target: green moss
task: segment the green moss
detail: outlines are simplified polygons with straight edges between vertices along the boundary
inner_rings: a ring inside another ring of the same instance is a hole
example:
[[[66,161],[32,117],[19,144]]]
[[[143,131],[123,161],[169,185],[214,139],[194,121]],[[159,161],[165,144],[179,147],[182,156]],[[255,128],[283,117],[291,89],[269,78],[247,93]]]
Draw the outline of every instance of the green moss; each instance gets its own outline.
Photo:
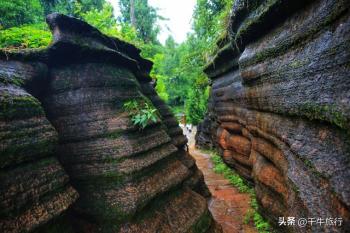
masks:
[[[207,232],[207,231],[210,226],[212,221],[212,217],[209,211],[206,211],[199,219],[191,228],[191,232],[196,233],[203,233]]]
[[[97,177],[100,179],[104,179],[104,180],[109,178],[114,180],[112,182],[115,184],[119,184],[123,183],[123,182],[125,179],[125,175],[118,173],[120,172],[112,171],[107,171],[109,172],[104,172],[103,175]],[[116,161],[115,163],[117,163]]]
[[[244,218],[244,222],[247,223],[252,220],[254,221],[254,224],[259,233],[266,233],[270,232],[271,228],[269,223],[261,216],[258,209],[259,209],[254,189],[245,183],[243,179],[225,164],[221,157],[214,151],[205,151],[205,153],[211,155],[211,159],[213,163],[214,167],[214,172],[221,174],[223,174],[225,178],[229,180],[229,182],[241,192],[250,194],[251,204],[252,210],[247,212],[247,214]]]
[[[104,225],[115,226],[124,221],[130,220],[133,214],[124,210],[120,208],[120,206],[110,201],[111,197],[106,197],[104,193],[108,193],[111,190],[117,190],[124,183],[123,177],[119,176],[108,177],[104,176],[100,176],[96,177],[86,177],[82,180],[75,179],[73,185],[77,189],[79,193],[90,193],[90,196],[82,196],[77,203],[77,206],[85,212],[90,214],[95,221],[100,223]]]
[[[104,224],[111,225],[118,225],[118,223],[120,223],[124,221],[130,220],[132,216],[132,214],[128,213],[128,214],[118,206],[109,202],[105,201],[108,197],[96,197],[92,199],[82,199],[78,202],[79,208],[85,209],[87,213],[92,213],[96,221]]]
[[[100,80],[97,82],[93,81],[94,85],[101,87],[107,87],[115,89],[117,91],[130,91],[134,90],[135,92],[138,90],[139,86],[135,79],[129,71],[122,68],[116,67],[112,67],[109,65],[98,65],[100,66],[94,65],[92,66],[87,64],[84,68],[79,65],[78,67],[70,67],[64,70],[59,70],[59,76],[63,78],[56,79],[54,83],[55,89],[63,90],[74,89],[75,83],[79,81],[72,77],[76,76],[77,69],[79,73],[81,69],[88,69],[90,74],[100,75],[105,76],[104,81]]]
[[[123,134],[124,130],[115,130],[115,131],[107,133],[105,136],[106,137],[110,139],[115,139],[120,138]]]
[[[318,171],[317,170],[311,161],[307,159],[302,159],[303,162],[311,172],[315,175],[320,178],[327,178],[326,175],[327,174],[324,174]]]
[[[53,157],[46,157],[39,160],[24,164],[20,167],[14,168],[16,169],[10,168],[11,172],[7,169],[0,170],[0,180],[5,182],[7,188],[12,182],[16,181],[19,176],[23,176],[23,174],[31,177],[24,177],[21,182],[25,182],[23,179],[28,179],[29,182],[35,180],[35,182],[44,177],[37,177],[43,172],[41,171],[54,164],[58,165],[58,161]],[[49,200],[58,193],[64,191],[66,187],[63,187],[62,180],[59,179],[62,177],[63,170],[47,174],[45,174],[45,180],[51,182],[50,186],[50,190],[44,192],[41,190],[38,191],[38,195],[40,195],[40,203],[44,203]],[[15,208],[0,208],[0,218],[14,218],[18,216],[29,209],[33,208],[33,200],[29,199],[25,202],[16,203]]]
[[[52,138],[48,138],[48,139],[40,141],[39,142],[35,141],[31,143],[23,144],[14,144],[7,148],[3,150],[1,150],[0,163],[0,167],[5,167],[14,163],[20,163],[25,161],[29,161],[39,157],[43,157],[48,155],[52,153],[54,151],[54,147],[57,141],[56,140]]]
[[[238,30],[235,37],[236,42],[241,40],[241,38],[247,34],[251,33],[252,26],[259,24],[259,23],[261,19],[266,13],[270,11],[271,8],[279,2],[279,0],[266,0],[263,5],[262,3],[254,12],[253,11],[250,15],[242,24]]]
[[[26,171],[30,171],[42,169],[42,168],[54,163],[58,161],[53,157],[46,157],[32,163],[29,163],[25,165],[21,168],[23,172],[21,173],[26,173]],[[4,170],[3,170],[1,171],[0,172],[0,178],[3,179],[8,176],[8,171]]]
[[[312,162],[309,160],[305,159],[304,162],[305,165],[309,168],[313,168]]]
[[[290,186],[293,191],[297,194],[301,193],[300,192],[299,188],[295,185],[294,186],[293,182],[290,182],[291,185]]]
[[[28,124],[22,125],[24,124],[15,125],[15,123],[12,127],[6,128],[6,130],[0,132],[0,140],[15,140],[19,139],[28,138],[27,142],[31,139],[35,138],[36,137],[40,138],[40,135],[49,135],[53,134],[54,130],[54,128],[49,125],[43,125],[43,124],[42,122],[38,123],[35,122],[34,124]],[[44,126],[43,127],[39,127],[39,123],[40,124]],[[25,122],[28,123],[30,122]]]
[[[34,233],[75,233],[75,232],[72,226],[67,220],[63,220],[59,219],[60,220],[55,220],[51,221],[44,226],[33,232]]]
[[[102,188],[104,189],[117,188],[122,185],[127,181],[125,180],[130,180],[128,176],[119,174],[120,173],[114,172],[106,172],[100,175],[90,176],[79,177],[75,178],[75,187],[78,189],[86,190],[84,192],[91,192],[97,189]]]
[[[241,64],[241,65],[245,67],[252,64],[263,61],[271,57],[276,57],[288,50],[288,48],[289,44],[285,43],[287,44],[282,44],[279,46],[275,48],[272,48],[266,49],[260,52],[257,52],[252,60],[247,63]]]
[[[338,106],[329,104],[327,105],[323,105],[316,103],[302,103],[299,108],[299,112],[307,117],[312,120],[318,120],[327,121],[343,129],[347,129],[349,126],[349,121],[344,113],[338,110],[339,108]]]
[[[15,119],[20,119],[32,117],[42,115],[44,115],[44,112],[39,101],[32,96],[28,95],[18,96],[14,96],[6,95],[6,94],[1,96],[0,101],[0,119],[6,119],[4,120]]]
[[[337,1],[336,4],[332,5],[332,9],[329,9],[329,14],[325,16],[314,25],[305,31],[299,30],[295,32],[295,37],[294,35],[284,40],[280,43],[271,48],[266,49],[260,52],[256,53],[255,57],[241,65],[241,67],[246,67],[250,65],[255,64],[264,60],[271,57],[276,57],[283,54],[289,50],[295,47],[299,44],[305,43],[315,34],[338,18],[346,9],[344,1]],[[236,37],[236,41],[240,40],[243,34],[249,33],[249,29],[254,23],[258,23],[258,20],[262,13],[265,13],[267,9],[277,2],[276,0],[267,1],[266,6],[269,7],[264,10],[264,7],[261,7],[256,11],[261,13],[255,13],[253,17],[248,18],[243,24],[237,33]]]
[[[206,153],[211,154],[211,159],[214,165],[214,169],[213,167],[214,172],[219,174],[223,174],[226,179],[228,179],[231,184],[237,188],[240,192],[245,193],[252,193],[254,192],[252,188],[248,185],[245,182],[242,178],[226,165],[223,161],[221,157],[214,152],[210,151],[206,151]]]
[[[19,87],[24,85],[24,80],[20,77],[19,77],[12,75],[13,76],[9,77],[0,76],[0,83],[7,84],[12,84],[16,86],[20,86]]]
[[[288,65],[292,68],[295,69],[296,69],[301,67],[308,63],[308,61],[306,60],[296,60],[292,62]]]

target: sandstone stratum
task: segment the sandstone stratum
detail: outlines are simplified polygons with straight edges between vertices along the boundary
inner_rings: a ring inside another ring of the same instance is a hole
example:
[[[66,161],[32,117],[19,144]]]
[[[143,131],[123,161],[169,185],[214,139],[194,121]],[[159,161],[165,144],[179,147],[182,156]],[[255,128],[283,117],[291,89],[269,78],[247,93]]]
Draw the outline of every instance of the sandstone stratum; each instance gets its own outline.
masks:
[[[261,212],[273,224],[277,225],[279,217],[314,218],[342,218],[342,227],[316,224],[302,228],[296,225],[276,226],[277,232],[350,232],[350,78],[350,2],[346,0],[326,0],[308,1],[274,0],[259,1],[249,0],[236,0],[232,9],[226,36],[218,42],[219,50],[204,71],[211,80],[211,91],[206,118],[198,127],[196,142],[198,147],[217,149],[225,162],[248,182],[254,186]]]
[[[222,232],[220,228],[213,219],[207,207],[206,197],[211,196],[193,159],[184,148],[187,141],[170,110],[155,92],[149,74],[153,63],[140,57],[139,49],[128,43],[105,35],[88,24],[75,18],[55,13],[47,16],[47,22],[53,35],[53,40],[49,47],[42,49],[10,51],[0,51],[0,167],[0,232],[8,233],[27,232],[103,232],[188,233]],[[133,124],[123,104],[129,100],[142,100],[154,106],[159,111],[159,119],[141,130]]]

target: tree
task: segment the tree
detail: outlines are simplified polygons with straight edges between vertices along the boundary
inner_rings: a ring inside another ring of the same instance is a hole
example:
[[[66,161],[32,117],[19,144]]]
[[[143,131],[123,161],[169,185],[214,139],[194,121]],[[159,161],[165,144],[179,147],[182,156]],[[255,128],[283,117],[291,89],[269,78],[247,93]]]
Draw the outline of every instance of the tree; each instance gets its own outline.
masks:
[[[83,6],[82,9],[83,12],[92,11],[90,10],[96,9],[97,11],[101,11],[103,7],[103,5],[107,2],[104,0],[75,0]]]
[[[113,8],[110,3],[105,3],[102,8],[101,10],[95,9],[86,12],[80,11],[82,12],[77,12],[78,16],[88,23],[97,28],[102,32],[108,35],[113,36],[120,37],[121,35],[115,18],[114,17],[113,12]]]
[[[194,19],[193,24],[193,28],[196,33],[198,37],[202,38],[206,37],[208,39],[214,39],[215,41],[217,35],[222,32],[221,28],[225,27],[224,21],[226,20],[233,3],[233,0],[198,0],[194,12],[193,17]]]
[[[120,0],[119,3],[121,13],[121,17],[118,18],[121,23],[127,23],[135,27],[138,37],[142,39],[143,42],[148,43],[158,43],[157,36],[160,30],[159,26],[157,24],[157,20],[162,18],[157,14],[157,10],[153,7],[148,4],[148,0]]]
[[[105,2],[107,1],[103,0],[40,0],[42,5],[44,9],[44,14],[45,16],[51,13],[56,12],[62,13],[67,15],[80,16],[77,14],[82,12],[85,13],[94,10],[101,11]]]
[[[46,15],[53,12],[57,12],[65,14],[77,16],[76,12],[87,12],[95,9],[99,11],[102,10],[105,0],[0,0],[0,12],[1,16],[0,21],[0,28],[4,29],[17,26],[20,26],[24,24],[32,24],[39,23],[43,22]]]
[[[80,12],[82,11],[77,12],[78,17],[100,30],[101,32],[110,36],[118,37],[118,38],[137,45],[140,45],[136,35],[136,31],[133,28],[126,24],[118,24],[118,23],[113,14],[113,8],[111,4],[106,2],[103,6],[101,10],[93,9],[89,11],[85,12]]]
[[[6,29],[0,30],[0,48],[32,48],[45,47],[50,43],[51,39],[51,34],[47,26],[43,21],[41,23],[26,25],[19,26]],[[104,33],[111,36],[119,37],[119,38],[130,42],[135,43],[137,39],[135,30],[127,25],[118,25],[118,24],[113,14],[113,8],[110,3],[105,3],[101,10],[93,9],[89,11],[85,12],[81,11],[82,7],[78,7],[75,12],[77,16],[90,24],[94,26]]]
[[[134,0],[130,0],[130,19],[131,25],[135,28],[137,28],[135,14],[135,4]]]
[[[41,5],[39,0],[0,0],[0,16],[1,14],[0,23],[0,28],[8,28],[25,24],[37,23],[43,20],[43,8]]]
[[[209,82],[207,77],[203,72],[203,68],[209,61],[211,56],[217,48],[216,41],[226,33],[226,24],[233,0],[197,0],[197,2],[193,16],[193,31],[188,35],[186,40],[182,44],[178,45],[170,38],[166,41],[162,61],[156,60],[154,67],[154,72],[157,79],[157,90],[163,96],[167,97],[167,103],[174,108],[184,108],[188,122],[194,124],[198,124],[203,117],[206,111],[206,107],[209,93]]]
[[[207,86],[204,91],[200,88],[199,88],[195,85],[189,90],[185,105],[185,110],[188,123],[189,122],[195,125],[197,125],[203,118],[206,112],[206,107],[208,98],[208,92],[209,88]]]

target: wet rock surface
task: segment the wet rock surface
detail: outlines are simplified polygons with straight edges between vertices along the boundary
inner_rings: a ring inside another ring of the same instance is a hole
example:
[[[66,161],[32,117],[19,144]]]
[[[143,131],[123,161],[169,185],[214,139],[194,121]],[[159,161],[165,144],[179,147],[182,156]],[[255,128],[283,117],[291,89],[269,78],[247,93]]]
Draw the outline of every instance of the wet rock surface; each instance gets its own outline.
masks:
[[[299,232],[347,232],[350,227],[350,190],[348,184],[350,180],[349,103],[349,92],[350,84],[348,79],[350,55],[349,25],[349,2],[332,0],[300,2],[288,1],[245,1],[235,1],[228,30],[229,38],[205,70],[212,81],[212,86],[208,114],[205,120],[198,128],[197,145],[219,150],[225,162],[249,182],[253,183],[262,212],[273,224],[277,225],[279,217],[314,218],[343,218],[342,226],[308,225],[303,228],[296,226],[276,227],[276,231]]]
[[[210,194],[204,180],[193,159],[184,148],[187,141],[169,109],[158,97],[152,86],[149,72],[152,66],[151,62],[140,57],[140,51],[132,45],[104,35],[89,25],[77,19],[58,14],[48,15],[47,21],[55,39],[49,47],[41,50],[1,53],[0,71],[1,91],[0,97],[1,105],[0,127],[1,137],[1,169],[0,204],[2,208],[0,224],[0,232],[28,232],[34,230],[38,232],[172,232],[222,232],[209,211],[206,199]],[[132,124],[129,114],[122,105],[129,100],[142,100],[153,104],[162,117],[142,130]]]
[[[213,170],[213,165],[211,162],[209,155],[195,148],[195,145],[190,145],[190,154],[194,157],[199,168],[204,173],[205,181],[212,195],[212,196],[209,202],[209,209],[213,215],[214,219],[221,225],[224,233],[254,233],[258,232],[255,228],[252,223],[245,223],[245,218],[247,213],[252,211],[250,204],[251,200],[249,194],[245,193],[240,193],[237,188],[233,187],[227,179],[221,174],[216,174]]]

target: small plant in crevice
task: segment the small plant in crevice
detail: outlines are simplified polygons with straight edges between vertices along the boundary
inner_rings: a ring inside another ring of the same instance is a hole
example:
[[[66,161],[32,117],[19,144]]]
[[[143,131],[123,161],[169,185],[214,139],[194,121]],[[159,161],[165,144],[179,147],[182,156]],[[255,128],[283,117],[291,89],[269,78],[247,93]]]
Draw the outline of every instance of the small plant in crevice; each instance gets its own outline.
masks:
[[[231,184],[237,188],[240,192],[244,193],[248,193],[250,194],[254,192],[252,188],[247,185],[242,178],[231,169],[225,164],[220,156],[215,153],[211,152],[210,151],[211,157],[211,159],[214,165],[214,172],[221,174],[223,174],[225,178],[229,180]]]
[[[145,128],[153,122],[153,123],[157,122],[160,118],[160,116],[157,109],[149,102],[143,99],[138,100],[134,99],[126,102],[125,102],[123,106],[124,110],[128,112],[129,116],[131,119],[132,123],[136,126],[141,130]]]
[[[259,233],[267,233],[271,232],[271,228],[269,223],[262,217],[258,211],[258,205],[254,189],[245,183],[244,180],[224,163],[222,158],[214,151],[205,151],[211,155],[211,159],[213,163],[214,167],[213,171],[219,174],[223,174],[225,178],[229,180],[229,182],[241,192],[244,193],[249,193],[251,202],[250,203],[252,209],[246,213],[246,215],[244,218],[244,223],[247,224],[252,220],[253,220],[255,226]]]

